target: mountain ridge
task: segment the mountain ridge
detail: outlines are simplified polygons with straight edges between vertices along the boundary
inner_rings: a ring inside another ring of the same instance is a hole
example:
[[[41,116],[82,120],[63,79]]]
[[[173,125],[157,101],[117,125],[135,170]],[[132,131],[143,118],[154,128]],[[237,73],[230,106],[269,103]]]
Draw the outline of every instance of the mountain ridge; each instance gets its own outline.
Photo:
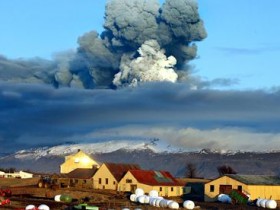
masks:
[[[238,173],[245,174],[276,175],[280,174],[280,151],[257,152],[243,151],[221,151],[205,149],[197,151],[186,151],[164,145],[161,145],[156,142],[139,142],[123,141],[116,142],[110,141],[111,142],[87,144],[70,144],[47,147],[34,148],[27,150],[21,150],[9,155],[0,158],[0,167],[5,168],[14,167],[19,170],[28,170],[38,172],[42,172],[59,173],[60,166],[64,161],[65,155],[73,154],[80,149],[91,156],[100,163],[106,162],[127,163],[132,163],[139,164],[143,169],[154,170],[166,170],[171,172],[174,176],[181,177],[185,176],[187,169],[187,165],[191,163],[195,166],[199,177],[213,178],[218,176],[217,166],[228,165],[235,169]]]

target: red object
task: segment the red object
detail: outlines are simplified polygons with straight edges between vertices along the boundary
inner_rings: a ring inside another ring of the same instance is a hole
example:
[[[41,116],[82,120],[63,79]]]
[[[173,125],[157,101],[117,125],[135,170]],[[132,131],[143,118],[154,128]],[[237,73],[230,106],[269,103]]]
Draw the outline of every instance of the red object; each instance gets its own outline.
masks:
[[[144,170],[129,170],[130,173],[136,178],[138,182],[149,185],[156,186],[181,186],[183,185],[178,182],[177,182],[175,178],[167,171],[162,171]]]
[[[5,197],[9,197],[13,194],[12,193],[10,189],[3,189],[1,190],[0,188],[0,196]]]
[[[3,205],[10,204],[10,200],[8,199],[5,200],[0,203],[0,205]]]

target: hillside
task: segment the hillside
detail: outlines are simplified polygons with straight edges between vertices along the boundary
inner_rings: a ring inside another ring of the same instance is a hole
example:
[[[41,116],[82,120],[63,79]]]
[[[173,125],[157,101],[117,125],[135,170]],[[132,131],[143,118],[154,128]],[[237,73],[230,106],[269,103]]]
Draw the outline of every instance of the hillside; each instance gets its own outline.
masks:
[[[95,150],[87,145],[86,152],[94,157],[98,162],[137,163],[144,169],[163,170],[167,170],[176,176],[184,176],[186,172],[186,165],[190,163],[194,164],[200,177],[211,178],[218,176],[217,167],[223,165],[229,165],[239,173],[244,174],[257,174],[278,175],[280,166],[280,152],[274,152],[258,153],[250,152],[220,153],[213,151],[209,151],[205,150],[197,152],[165,151],[156,149],[154,146],[148,145],[139,145],[129,149],[125,147],[117,147],[109,149],[109,144],[105,151]],[[0,168],[7,168],[14,167],[18,169],[35,171],[36,172],[59,172],[59,167],[61,163],[63,163],[65,155],[73,153],[77,151],[76,145],[72,146],[68,145],[67,148],[73,148],[70,150],[64,149],[60,146],[58,151],[58,147],[33,149],[29,151],[22,151],[0,158]]]

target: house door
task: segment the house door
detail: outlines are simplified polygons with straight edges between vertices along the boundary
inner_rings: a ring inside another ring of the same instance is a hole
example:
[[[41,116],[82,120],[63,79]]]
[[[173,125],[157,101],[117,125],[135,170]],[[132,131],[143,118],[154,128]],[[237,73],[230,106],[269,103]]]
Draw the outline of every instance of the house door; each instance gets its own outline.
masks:
[[[131,192],[135,192],[136,188],[137,190],[137,185],[133,185],[132,183],[131,188]]]
[[[219,192],[221,194],[230,194],[230,193],[232,190],[232,185],[220,185]]]

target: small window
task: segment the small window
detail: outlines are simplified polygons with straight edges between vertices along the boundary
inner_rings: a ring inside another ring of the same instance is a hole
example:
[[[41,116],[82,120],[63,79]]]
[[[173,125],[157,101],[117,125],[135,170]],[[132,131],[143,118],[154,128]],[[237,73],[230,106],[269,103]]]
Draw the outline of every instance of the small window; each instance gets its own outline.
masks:
[[[237,190],[240,191],[242,191],[242,186],[240,185],[239,184]]]
[[[99,184],[102,184],[101,178],[99,178]]]
[[[174,187],[171,187],[171,191],[172,193],[174,189],[172,188]]]
[[[87,180],[83,180],[83,183],[86,184],[87,182]]]
[[[162,192],[162,187],[161,188],[160,186],[159,191]]]
[[[126,179],[126,183],[132,183],[132,180],[130,179]]]
[[[116,185],[116,183],[117,182],[113,181],[113,185]]]
[[[105,179],[105,184],[108,184],[108,178]]]
[[[215,188],[214,185],[210,185],[210,192],[214,192]]]

